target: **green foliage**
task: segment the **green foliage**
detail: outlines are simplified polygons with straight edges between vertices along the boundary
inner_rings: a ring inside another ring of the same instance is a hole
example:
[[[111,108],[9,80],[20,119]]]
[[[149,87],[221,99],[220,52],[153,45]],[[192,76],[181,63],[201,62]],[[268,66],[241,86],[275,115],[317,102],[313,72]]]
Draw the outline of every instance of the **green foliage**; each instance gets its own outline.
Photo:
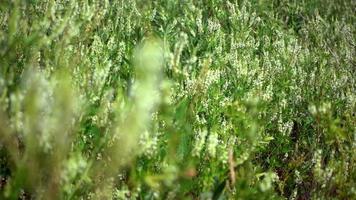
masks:
[[[38,1],[6,0],[0,2],[0,199],[352,199],[356,198],[356,159],[355,20],[355,1],[310,0],[290,1],[268,0],[259,1],[229,0],[163,0],[151,1],[137,0],[61,1],[48,0]]]

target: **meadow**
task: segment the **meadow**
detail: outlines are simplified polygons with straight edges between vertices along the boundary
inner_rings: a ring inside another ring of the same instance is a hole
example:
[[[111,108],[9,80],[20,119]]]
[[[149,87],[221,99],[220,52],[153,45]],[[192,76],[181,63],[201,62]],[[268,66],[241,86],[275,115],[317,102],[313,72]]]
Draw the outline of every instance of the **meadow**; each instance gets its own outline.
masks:
[[[221,199],[299,199],[356,199],[356,74],[355,45],[356,1],[352,0],[82,0],[1,0],[0,5],[0,199]]]

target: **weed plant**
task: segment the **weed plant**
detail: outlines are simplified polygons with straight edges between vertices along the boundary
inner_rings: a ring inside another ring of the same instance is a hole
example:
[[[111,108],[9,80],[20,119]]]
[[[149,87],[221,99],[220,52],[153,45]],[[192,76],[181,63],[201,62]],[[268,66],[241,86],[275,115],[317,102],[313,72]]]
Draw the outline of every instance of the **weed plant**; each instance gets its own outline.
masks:
[[[0,5],[0,199],[279,199],[356,199],[356,99],[355,36],[356,0],[247,0],[85,0],[81,1],[63,0],[1,0]]]

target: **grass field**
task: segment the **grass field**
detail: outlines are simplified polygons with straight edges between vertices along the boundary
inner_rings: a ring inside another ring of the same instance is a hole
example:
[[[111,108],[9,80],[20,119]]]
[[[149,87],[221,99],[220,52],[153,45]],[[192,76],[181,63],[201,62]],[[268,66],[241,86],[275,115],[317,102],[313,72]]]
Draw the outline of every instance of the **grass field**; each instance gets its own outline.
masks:
[[[0,199],[252,199],[356,199],[356,73],[355,46],[356,0],[120,0],[1,0],[0,5]]]

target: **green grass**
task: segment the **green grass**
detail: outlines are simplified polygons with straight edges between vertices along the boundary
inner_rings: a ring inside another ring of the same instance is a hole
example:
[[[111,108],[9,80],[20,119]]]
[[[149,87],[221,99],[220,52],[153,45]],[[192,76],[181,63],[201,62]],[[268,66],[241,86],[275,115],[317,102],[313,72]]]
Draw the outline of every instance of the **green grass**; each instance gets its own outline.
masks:
[[[265,0],[257,1],[229,0],[162,0],[152,1],[140,0],[62,1],[46,0],[40,1],[6,0],[0,2],[0,199],[352,199],[356,198],[356,163],[355,18],[356,3],[352,0],[307,0],[293,1]]]

